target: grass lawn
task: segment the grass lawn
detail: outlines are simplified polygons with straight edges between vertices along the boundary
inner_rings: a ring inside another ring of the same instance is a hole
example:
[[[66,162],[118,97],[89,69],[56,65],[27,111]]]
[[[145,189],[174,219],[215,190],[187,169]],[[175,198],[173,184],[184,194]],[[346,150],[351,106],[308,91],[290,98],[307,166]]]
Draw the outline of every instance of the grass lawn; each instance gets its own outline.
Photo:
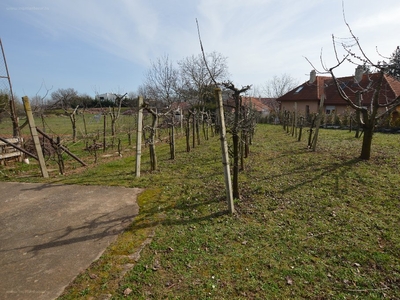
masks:
[[[357,160],[362,142],[346,131],[321,130],[316,153],[306,149],[306,137],[300,142],[284,132],[281,126],[259,124],[257,128],[250,155],[245,161],[245,169],[240,175],[241,199],[235,200],[236,215],[227,214],[218,136],[204,141],[187,154],[183,138],[178,141],[176,160],[169,160],[169,149],[167,143],[159,143],[157,147],[159,171],[149,173],[148,148],[143,151],[141,178],[134,178],[135,159],[133,150],[122,157],[83,168],[79,167],[66,176],[53,175],[49,182],[92,185],[104,184],[147,188],[139,198],[140,213],[131,226],[93,265],[75,280],[60,299],[97,299],[108,294],[113,299],[400,299],[400,293],[400,152],[400,135],[376,134],[373,141],[371,161]],[[0,166],[0,180],[44,181],[33,165],[15,170]]]

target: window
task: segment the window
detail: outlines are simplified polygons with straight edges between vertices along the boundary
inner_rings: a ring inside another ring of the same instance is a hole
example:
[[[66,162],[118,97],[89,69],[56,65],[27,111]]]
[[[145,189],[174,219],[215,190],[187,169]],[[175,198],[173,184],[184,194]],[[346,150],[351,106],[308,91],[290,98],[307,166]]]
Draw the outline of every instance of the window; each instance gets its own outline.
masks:
[[[325,112],[327,115],[334,114],[335,110],[335,106],[326,106],[325,111]]]
[[[303,86],[301,86],[297,88],[295,92],[295,94],[299,93],[303,88]]]

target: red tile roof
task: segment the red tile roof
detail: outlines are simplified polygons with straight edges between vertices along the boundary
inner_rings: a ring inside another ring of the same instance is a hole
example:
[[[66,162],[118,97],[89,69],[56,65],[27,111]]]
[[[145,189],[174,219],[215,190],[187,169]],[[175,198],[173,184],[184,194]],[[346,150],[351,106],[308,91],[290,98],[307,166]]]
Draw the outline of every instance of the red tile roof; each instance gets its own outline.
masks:
[[[379,81],[381,74],[379,73],[375,73],[371,74],[364,74],[360,82],[356,82],[353,76],[339,78],[337,79],[340,86],[349,98],[354,102],[356,97],[355,93],[358,91],[363,91],[363,105],[367,105],[370,104]],[[400,82],[388,75],[384,75],[383,81],[379,97],[379,104],[386,104],[391,101],[400,96]],[[325,103],[328,105],[345,105],[346,103],[340,97],[332,78],[326,82],[325,93]]]
[[[290,91],[284,95],[278,98],[277,101],[299,101],[320,100],[322,94],[324,89],[324,81],[332,78],[330,77],[317,76],[315,82],[311,83],[308,81]]]
[[[347,103],[341,98],[332,77],[327,77],[317,76],[315,81],[312,83],[306,82],[279,98],[277,100],[281,102],[290,101],[307,101],[314,100],[319,101],[322,94],[325,94],[325,105],[347,105]],[[363,90],[363,104],[365,105],[370,104],[372,97],[379,80],[380,73],[374,73],[370,74],[364,74],[359,84],[355,81],[354,76],[336,78],[340,86],[349,98],[354,102],[356,90],[357,91]],[[400,81],[399,81],[388,75],[384,75],[383,82],[379,97],[379,104],[385,104],[400,96]]]
[[[263,103],[262,98],[252,97],[242,97],[242,104],[244,105],[248,104],[252,103],[251,104],[256,111],[263,112],[271,111],[271,107],[266,104]]]

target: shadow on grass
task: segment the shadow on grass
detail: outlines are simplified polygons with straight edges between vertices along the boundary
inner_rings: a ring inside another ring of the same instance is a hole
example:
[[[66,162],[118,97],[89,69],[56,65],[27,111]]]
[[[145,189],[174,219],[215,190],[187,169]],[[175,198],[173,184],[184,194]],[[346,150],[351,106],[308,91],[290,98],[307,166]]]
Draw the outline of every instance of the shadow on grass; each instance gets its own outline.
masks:
[[[315,164],[316,168],[313,168],[313,166],[308,165],[309,168],[300,167],[295,169],[290,172],[282,174],[278,176],[284,176],[303,173],[308,176],[303,176],[304,180],[301,181],[296,184],[292,185],[281,190],[282,193],[286,193],[298,189],[307,184],[313,183],[317,183],[322,177],[327,176],[334,176],[335,180],[335,192],[339,193],[340,190],[339,185],[339,179],[344,177],[345,173],[349,170],[355,165],[362,161],[362,160],[355,158],[348,160],[341,163],[335,163],[328,166],[321,167],[320,163],[316,162]],[[310,166],[314,172],[310,174]],[[358,180],[362,182],[362,178],[358,176]]]
[[[202,215],[197,217],[192,215],[184,217],[174,218],[167,218],[165,214],[172,211],[177,212],[177,216],[179,215],[179,211],[197,211],[198,208],[202,207],[206,207],[211,204],[214,204],[218,202],[222,202],[221,199],[214,198],[216,199],[204,202],[199,201],[198,203],[186,203],[182,202],[176,205],[175,204],[171,204],[161,209],[159,208],[157,201],[154,201],[154,205],[150,208],[146,209],[147,208],[142,209],[141,214],[141,218],[136,218],[133,222],[129,229],[132,230],[137,230],[149,228],[154,227],[158,225],[170,226],[181,225],[188,225],[210,220],[216,218],[229,214],[228,209],[220,211]]]

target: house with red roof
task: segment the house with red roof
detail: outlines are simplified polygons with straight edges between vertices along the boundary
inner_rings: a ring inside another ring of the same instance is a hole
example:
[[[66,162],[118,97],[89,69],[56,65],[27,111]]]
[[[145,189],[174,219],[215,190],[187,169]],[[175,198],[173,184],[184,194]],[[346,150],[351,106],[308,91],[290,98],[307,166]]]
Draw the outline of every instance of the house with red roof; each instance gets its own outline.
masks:
[[[318,112],[322,95],[325,96],[323,108],[326,114],[330,114],[334,113],[341,114],[349,107],[348,103],[341,97],[333,78],[325,76],[315,76],[315,72],[311,72],[309,81],[305,82],[277,99],[280,104],[281,111],[287,110],[293,112],[296,104],[297,110],[301,115],[309,116],[309,114]],[[362,101],[361,105],[367,107],[371,105],[371,101],[374,94],[379,83],[380,73],[365,73],[357,79],[353,76],[336,78],[338,84],[345,94],[356,104],[356,91],[363,91],[362,96]],[[383,105],[389,103],[400,96],[400,82],[389,75],[384,74],[383,80],[379,96],[379,103]],[[399,109],[396,113],[400,113]]]
[[[247,97],[243,96],[242,99],[242,104],[245,105],[250,106],[256,111],[260,114],[261,117],[265,117],[269,115],[273,109],[272,107],[265,103],[264,103],[263,99],[267,99],[266,98],[256,97]]]

